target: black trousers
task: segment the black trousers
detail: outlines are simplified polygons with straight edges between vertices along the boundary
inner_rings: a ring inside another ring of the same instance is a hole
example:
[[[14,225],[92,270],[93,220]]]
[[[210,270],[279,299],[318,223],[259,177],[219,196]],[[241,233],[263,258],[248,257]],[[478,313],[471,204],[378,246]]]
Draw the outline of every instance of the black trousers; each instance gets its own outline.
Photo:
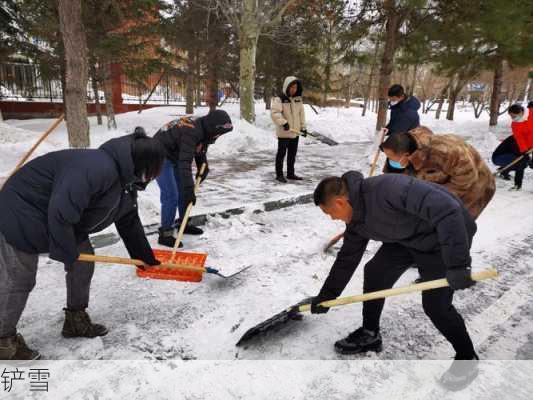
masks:
[[[365,265],[364,274],[364,293],[391,288],[403,273],[409,268],[416,265],[423,281],[445,278],[446,269],[440,252],[424,253],[409,249],[401,245],[388,243],[382,245],[373,258]],[[453,298],[453,290],[448,287],[422,291],[422,303],[424,311],[441,334],[451,343],[457,354],[463,359],[471,359],[474,354],[474,348],[463,319],[452,304]],[[363,327],[370,330],[379,330],[379,323],[385,299],[363,302]]]
[[[509,164],[521,155],[520,151],[513,136],[511,135],[501,142],[492,154],[492,160],[494,164],[500,167],[503,167]],[[529,155],[527,155],[514,165],[501,174],[508,175],[510,171],[515,171],[514,180],[514,184],[519,187],[521,187],[523,182],[524,172],[530,161]]]
[[[278,138],[278,148],[276,158],[276,176],[283,176],[283,164],[286,153],[288,152],[287,159],[287,176],[294,176],[294,168],[298,146],[299,141],[299,137],[293,139],[285,138]]]

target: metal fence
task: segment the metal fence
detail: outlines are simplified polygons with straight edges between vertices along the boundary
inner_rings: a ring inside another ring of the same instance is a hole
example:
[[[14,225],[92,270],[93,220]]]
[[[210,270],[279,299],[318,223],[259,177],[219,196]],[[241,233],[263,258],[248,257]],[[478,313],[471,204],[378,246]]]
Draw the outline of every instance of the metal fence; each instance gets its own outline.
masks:
[[[55,80],[45,79],[40,72],[38,66],[33,64],[13,63],[2,63],[0,66],[0,99],[5,100],[23,101],[40,100],[47,100],[51,102],[62,101],[62,89],[60,80]]]
[[[37,65],[24,63],[0,63],[0,100],[9,101],[32,101],[63,102],[61,80],[44,78]],[[162,76],[156,73],[150,75],[143,79],[133,79],[124,74],[121,77],[122,98],[124,103],[143,103],[150,96],[148,104],[184,104],[186,99],[185,79],[177,74],[167,73]],[[94,95],[90,78],[87,87],[87,102],[94,102]],[[103,88],[101,83],[98,88],[98,95],[101,103],[105,103]],[[203,99],[204,94],[205,82],[201,81],[200,99]],[[195,90],[195,96],[199,94]]]
[[[170,74],[152,74],[142,80],[138,80],[132,79],[125,75],[122,75],[122,95],[124,102],[129,103],[135,102],[142,103],[150,96],[148,103],[159,104],[164,104],[183,103],[186,101],[185,94],[186,92],[184,79],[178,76]]]

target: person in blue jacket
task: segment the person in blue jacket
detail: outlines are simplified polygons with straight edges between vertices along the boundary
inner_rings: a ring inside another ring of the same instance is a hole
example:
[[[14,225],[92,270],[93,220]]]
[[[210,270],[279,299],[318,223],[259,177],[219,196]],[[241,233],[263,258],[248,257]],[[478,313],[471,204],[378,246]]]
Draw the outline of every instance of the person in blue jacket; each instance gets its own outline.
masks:
[[[387,135],[393,135],[407,132],[421,125],[418,111],[421,105],[419,100],[415,97],[406,95],[403,87],[398,84],[394,84],[389,88],[388,92],[390,112],[390,120],[386,127],[387,131]]]
[[[64,323],[62,333],[64,337],[95,337],[107,334],[107,329],[102,325],[92,323],[86,309],[89,303],[90,286],[94,270],[94,263],[77,261],[81,253],[95,254],[88,235],[102,230],[114,223],[131,257],[142,260],[146,265],[158,265],[144,231],[137,209],[137,191],[145,188],[147,184],[158,176],[162,168],[165,155],[164,149],[157,140],[147,137],[143,129],[138,126],[133,134],[109,140],[98,149],[72,149],[52,152],[32,160],[7,180],[0,193],[0,360],[30,360],[40,358],[40,354],[28,347],[16,328],[30,293],[35,285],[39,254],[48,254],[50,258],[64,264],[66,273],[66,289],[67,294]]]

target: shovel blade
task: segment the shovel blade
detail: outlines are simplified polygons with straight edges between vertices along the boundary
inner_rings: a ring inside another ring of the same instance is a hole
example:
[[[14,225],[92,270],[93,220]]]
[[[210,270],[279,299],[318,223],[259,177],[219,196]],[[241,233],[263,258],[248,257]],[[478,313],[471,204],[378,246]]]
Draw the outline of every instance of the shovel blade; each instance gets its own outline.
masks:
[[[273,330],[290,321],[302,320],[303,316],[297,309],[298,306],[305,304],[309,304],[312,298],[306,298],[300,302],[253,327],[248,330],[245,333],[236,344],[236,346],[241,346],[255,338]]]

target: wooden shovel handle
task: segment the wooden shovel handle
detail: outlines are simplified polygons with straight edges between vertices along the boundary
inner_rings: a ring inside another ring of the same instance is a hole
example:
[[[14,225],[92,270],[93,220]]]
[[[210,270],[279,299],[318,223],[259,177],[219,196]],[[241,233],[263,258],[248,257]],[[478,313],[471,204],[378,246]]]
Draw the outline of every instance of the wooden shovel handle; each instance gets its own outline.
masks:
[[[384,140],[386,129],[382,127],[378,146],[372,162],[371,167],[369,173],[369,177],[373,177],[376,168],[380,153],[380,147]]]
[[[144,262],[140,260],[119,257],[105,256],[86,254],[80,254],[78,261],[91,262],[97,262],[113,264],[118,264],[138,266],[147,266]],[[200,272],[205,272],[205,268],[201,267],[191,264],[184,264],[162,263],[156,267],[160,267],[174,269],[182,269]]]
[[[444,278],[401,287],[367,293],[362,295],[350,296],[327,301],[320,303],[321,306],[326,307],[332,307],[355,303],[384,298],[409,293],[445,287],[449,286],[448,281]],[[472,278],[475,282],[498,277],[498,272],[494,269],[491,268],[472,274]],[[310,303],[298,307],[301,312],[309,311],[311,307]]]
[[[14,169],[9,175],[6,181],[20,169],[30,157],[36,149],[57,127],[64,119],[64,114],[61,114],[47,130],[41,136],[37,141],[30,149],[22,158],[18,163]]]
[[[533,148],[532,148],[522,155],[521,155],[515,159],[510,163],[503,167],[495,171],[493,174],[495,176],[507,170],[514,165],[524,158],[525,156],[530,154],[533,152]]]
[[[192,202],[187,205],[185,214],[181,223],[177,238],[176,239],[175,244],[173,248],[172,255],[170,259],[172,263],[174,261],[176,252],[183,237],[185,228],[187,226],[188,220],[193,206]],[[201,176],[205,171],[207,167],[207,163],[204,162],[201,166],[198,176],[195,183],[194,190],[195,195],[198,191],[201,183]]]

